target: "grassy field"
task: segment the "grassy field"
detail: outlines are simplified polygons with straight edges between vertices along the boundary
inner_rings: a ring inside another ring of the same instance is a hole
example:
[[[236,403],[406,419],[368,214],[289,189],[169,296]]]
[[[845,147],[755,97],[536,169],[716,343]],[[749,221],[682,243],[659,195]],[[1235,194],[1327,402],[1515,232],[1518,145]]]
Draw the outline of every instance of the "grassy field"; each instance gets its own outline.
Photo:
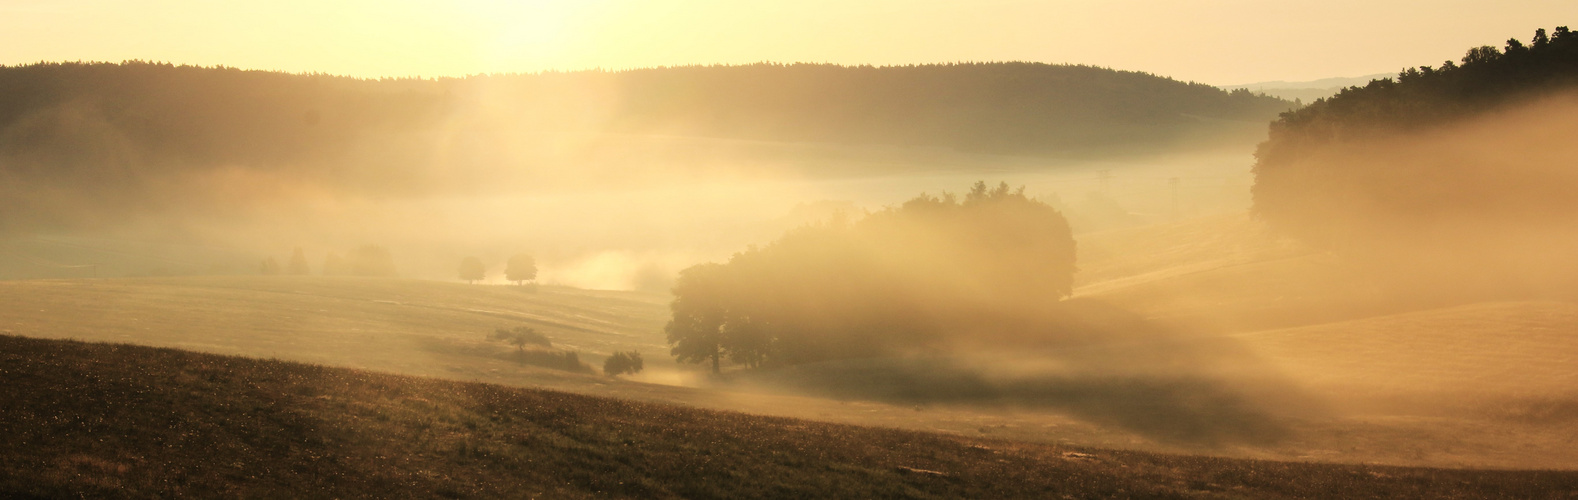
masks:
[[[1285,433],[1275,442],[1183,443],[1050,408],[956,404],[914,405],[760,392],[707,382],[700,367],[673,363],[661,334],[669,298],[655,294],[543,287],[534,294],[525,288],[392,279],[256,276],[0,281],[0,335],[130,343],[449,379],[562,390],[592,395],[767,415],[1039,443],[1262,459],[1457,467],[1578,468],[1577,394],[1578,368],[1578,305],[1558,300],[1454,303],[1390,300],[1372,284],[1346,280],[1335,258],[1271,238],[1244,216],[1220,216],[1177,223],[1081,235],[1081,283],[1075,296],[1115,305],[1185,334],[1184,340],[1230,345],[1243,355],[1225,361],[1263,367],[1325,406],[1319,411],[1286,412]],[[513,348],[487,338],[496,327],[533,326],[595,367],[608,352],[634,349],[643,352],[648,369],[639,376],[617,379],[520,364],[510,357]]]
[[[1243,216],[1201,220],[1159,228],[1143,228],[1097,234],[1085,238],[1097,251],[1084,285],[1075,294],[1111,303],[1166,324],[1178,325],[1201,335],[1228,338],[1281,368],[1289,377],[1332,394],[1394,398],[1454,398],[1561,399],[1578,397],[1578,302],[1563,297],[1486,298],[1460,294],[1409,294],[1343,263],[1339,258],[1277,240]],[[1109,258],[1100,251],[1109,248],[1148,248],[1147,252],[1108,250]]]
[[[631,292],[600,292],[558,287],[525,288],[391,279],[336,277],[233,276],[88,280],[0,281],[0,333],[12,331],[40,337],[129,342],[215,353],[267,357],[423,375],[535,384],[586,384],[584,377],[569,377],[558,371],[519,365],[503,358],[512,348],[488,338],[497,327],[530,326],[551,338],[555,348],[579,352],[585,361],[596,363],[613,350],[638,350],[651,359],[668,356],[661,329],[667,314],[667,297]],[[648,376],[660,377],[673,375],[660,367]]]
[[[0,373],[8,383],[0,410],[0,490],[4,496],[79,497],[261,496],[501,498],[548,497],[731,498],[752,497],[1055,498],[1130,497],[1175,498],[1558,498],[1578,495],[1578,472],[1455,470],[1252,461],[1096,450],[762,417],[582,395],[155,348],[0,336]]]

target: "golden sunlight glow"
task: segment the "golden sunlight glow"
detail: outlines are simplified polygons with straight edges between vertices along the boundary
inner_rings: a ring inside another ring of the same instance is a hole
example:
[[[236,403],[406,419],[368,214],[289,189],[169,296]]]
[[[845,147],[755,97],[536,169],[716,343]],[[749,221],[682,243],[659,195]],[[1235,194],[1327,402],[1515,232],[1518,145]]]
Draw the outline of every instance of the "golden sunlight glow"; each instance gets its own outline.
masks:
[[[437,3],[404,0],[324,2],[288,0],[260,4],[190,0],[161,0],[145,2],[12,0],[0,4],[0,64],[22,64],[44,60],[145,60],[362,76],[461,76],[466,74],[772,61],[879,65],[942,62],[1019,60],[1100,65],[1220,84],[1273,80],[1300,80],[1390,72],[1423,61],[1456,59],[1458,47],[1502,43],[1507,34],[1578,18],[1578,4],[1563,0],[1531,0],[1512,10],[1463,0],[1372,2],[1349,0],[1318,2],[1224,0],[1180,2],[1153,0],[978,1],[898,0],[843,1],[601,0],[471,0]]]

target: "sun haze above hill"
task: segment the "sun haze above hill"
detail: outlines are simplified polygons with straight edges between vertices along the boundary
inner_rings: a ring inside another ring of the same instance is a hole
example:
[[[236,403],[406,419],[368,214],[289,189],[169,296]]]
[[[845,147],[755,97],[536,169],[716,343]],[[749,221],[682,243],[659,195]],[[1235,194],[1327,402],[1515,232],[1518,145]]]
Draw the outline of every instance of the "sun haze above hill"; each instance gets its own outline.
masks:
[[[1325,2],[1253,1],[1172,2],[1160,0],[1034,2],[1026,0],[979,2],[877,0],[860,2],[672,0],[662,1],[611,0],[592,2],[573,0],[418,2],[364,0],[328,3],[290,0],[255,5],[173,0],[139,2],[21,0],[0,5],[0,64],[21,64],[47,60],[145,60],[370,77],[455,76],[484,73],[778,61],[884,65],[945,62],[1016,60],[1101,65],[1218,84],[1370,74],[1452,57],[1455,47],[1493,44],[1526,27],[1578,17],[1578,4],[1562,0],[1525,0],[1513,8],[1463,0],[1372,2],[1337,0]]]

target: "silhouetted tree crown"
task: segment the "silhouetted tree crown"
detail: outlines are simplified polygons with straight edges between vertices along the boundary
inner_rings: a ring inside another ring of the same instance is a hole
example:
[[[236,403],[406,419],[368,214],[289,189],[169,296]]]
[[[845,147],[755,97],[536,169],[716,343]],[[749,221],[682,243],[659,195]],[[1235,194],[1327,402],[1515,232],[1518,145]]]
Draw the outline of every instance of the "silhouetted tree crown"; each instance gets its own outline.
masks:
[[[537,345],[545,348],[552,347],[550,339],[533,328],[525,326],[520,326],[512,328],[497,328],[491,338],[503,341],[506,343],[517,346],[519,350],[524,350],[524,346],[529,345]]]
[[[611,376],[615,376],[623,374],[633,374],[638,373],[644,369],[644,362],[639,351],[621,351],[611,354],[605,361],[603,369],[605,375]]]
[[[1578,35],[1559,26],[1551,37],[1542,29],[1536,30],[1534,46],[1525,46],[1516,39],[1507,41],[1505,53],[1490,45],[1469,49],[1458,65],[1448,60],[1439,67],[1423,66],[1402,70],[1396,78],[1376,79],[1365,86],[1350,87],[1329,98],[1319,100],[1303,108],[1283,113],[1271,126],[1270,137],[1258,150],[1259,164],[1273,167],[1298,155],[1301,148],[1332,142],[1366,137],[1376,132],[1436,125],[1452,119],[1492,108],[1530,95],[1578,85]]]
[[[726,351],[721,330],[725,321],[728,305],[726,282],[730,277],[725,266],[718,264],[702,264],[681,270],[673,288],[674,298],[670,305],[672,319],[665,325],[665,333],[673,355],[679,362],[690,363],[709,362],[715,374],[721,372],[721,363]]]
[[[526,254],[518,254],[513,256],[508,260],[505,272],[507,280],[518,283],[524,281],[530,281],[535,279],[537,275],[537,268],[534,258]]]
[[[477,257],[465,257],[462,261],[458,269],[459,279],[469,282],[485,279],[486,270],[484,265]]]

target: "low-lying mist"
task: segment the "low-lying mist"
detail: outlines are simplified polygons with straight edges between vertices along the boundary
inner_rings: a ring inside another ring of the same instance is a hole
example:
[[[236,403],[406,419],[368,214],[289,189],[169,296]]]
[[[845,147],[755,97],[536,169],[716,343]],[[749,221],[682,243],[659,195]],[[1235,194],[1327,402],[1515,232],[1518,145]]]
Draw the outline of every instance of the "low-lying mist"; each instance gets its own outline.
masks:
[[[858,214],[900,202],[924,191],[937,192],[991,175],[1027,187],[1063,210],[1077,230],[1094,230],[1238,209],[1247,205],[1247,158],[1239,152],[1224,152],[1096,161],[1057,160],[822,146],[762,145],[745,153],[725,146],[688,148],[684,154],[720,164],[705,177],[678,171],[641,181],[571,186],[529,182],[506,188],[478,179],[475,189],[446,189],[424,194],[369,194],[299,177],[240,168],[190,173],[173,179],[129,170],[130,183],[155,183],[176,194],[168,196],[137,190],[101,197],[94,187],[64,188],[20,180],[0,184],[9,213],[42,225],[55,218],[64,221],[50,227],[14,227],[0,241],[0,277],[74,277],[167,274],[254,274],[261,258],[285,259],[301,246],[316,275],[326,256],[373,243],[390,249],[400,276],[455,280],[455,268],[464,257],[477,256],[489,267],[487,282],[501,283],[504,260],[513,254],[528,253],[538,257],[541,282],[592,288],[666,290],[676,271],[696,262],[721,259],[748,245],[766,242],[787,230],[838,213]],[[922,157],[938,162],[930,168],[907,173],[818,176],[762,165],[762,149],[789,151],[771,158],[778,165],[834,169],[905,162]],[[632,169],[664,169],[634,154],[623,160]],[[97,275],[72,266],[97,265]],[[1180,188],[1168,183],[1181,177]]]
[[[1473,117],[1425,129],[1378,130],[1369,138],[1350,137],[1338,142],[1305,145],[1297,159],[1263,166],[1257,173],[1255,195],[1257,211],[1280,230],[1333,251],[1379,275],[1389,275],[1399,294],[1419,294],[1453,290],[1472,294],[1514,296],[1568,294],[1578,270],[1571,256],[1578,251],[1578,208],[1571,193],[1578,191],[1578,172],[1571,167],[1578,150],[1578,126],[1570,118],[1578,109],[1578,94],[1570,92],[1530,99]]]
[[[1320,406],[1228,338],[1207,341],[1103,302],[1086,299],[1069,299],[1077,266],[1075,240],[1067,221],[1056,209],[1023,190],[979,183],[961,196],[920,196],[869,215],[798,228],[767,244],[741,251],[725,262],[696,265],[681,272],[673,290],[672,318],[665,330],[677,361],[710,365],[713,372],[751,386],[837,397],[903,403],[1024,408],[1065,412],[1166,441],[1206,444],[1272,441],[1280,435],[1283,417],[1315,413]]]
[[[984,322],[974,329],[949,331],[937,348],[907,355],[834,360],[739,373],[737,383],[746,387],[845,399],[872,400],[920,407],[934,405],[1050,411],[1125,430],[1163,442],[1192,445],[1272,444],[1288,435],[1291,422],[1332,416],[1327,403],[1230,338],[1201,339],[1187,332],[1176,331],[1098,301],[1076,298],[1037,318]]]
[[[721,257],[828,214],[796,206],[836,203],[851,211],[874,210],[921,193],[998,177],[1059,198],[1080,230],[1133,224],[1240,206],[1243,188],[1245,147],[1262,135],[1260,123],[1290,103],[1142,74],[1085,67],[1011,63],[880,68],[774,64],[441,79],[369,80],[132,62],[42,64],[0,69],[0,253],[0,277],[90,276],[70,269],[95,269],[100,275],[250,273],[266,257],[282,260],[300,246],[312,265],[366,244],[388,247],[402,276],[450,280],[460,259],[478,256],[495,275],[504,258],[523,252],[539,256],[544,280],[588,287],[656,289],[685,265]]]

